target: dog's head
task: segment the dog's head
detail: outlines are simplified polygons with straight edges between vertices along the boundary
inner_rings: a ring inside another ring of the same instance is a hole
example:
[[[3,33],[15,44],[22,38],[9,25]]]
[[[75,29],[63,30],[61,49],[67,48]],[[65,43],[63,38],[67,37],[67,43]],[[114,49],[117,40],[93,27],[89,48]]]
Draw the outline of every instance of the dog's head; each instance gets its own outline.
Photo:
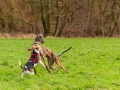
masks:
[[[32,52],[30,53],[33,54],[40,54],[39,50],[40,51],[41,50],[41,46],[38,44],[34,44],[27,50]]]
[[[35,42],[33,43],[38,43],[39,42],[43,44],[44,42],[44,37],[43,33],[39,33],[41,34],[37,34],[37,36],[35,38]]]

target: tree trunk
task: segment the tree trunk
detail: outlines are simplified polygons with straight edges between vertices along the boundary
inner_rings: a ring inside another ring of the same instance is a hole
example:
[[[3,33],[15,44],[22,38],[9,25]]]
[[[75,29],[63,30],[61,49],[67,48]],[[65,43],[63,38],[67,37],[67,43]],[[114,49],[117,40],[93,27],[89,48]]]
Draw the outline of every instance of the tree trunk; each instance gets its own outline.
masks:
[[[100,29],[102,33],[103,38],[105,36],[104,29],[104,20],[103,22],[104,17],[102,8],[103,2],[103,0],[101,0],[97,3],[99,3],[99,7],[100,15]]]
[[[52,28],[51,27],[52,23],[52,19],[51,12],[52,14],[51,5],[51,0],[48,0],[48,18],[47,22],[48,20],[47,25],[47,35],[51,35],[51,32]]]
[[[86,32],[86,37],[88,37],[90,33],[91,29],[90,27],[90,23],[92,15],[92,12],[94,0],[88,0],[88,8],[87,19]]]
[[[41,10],[41,18],[44,30],[45,37],[46,36],[51,35],[51,29],[52,31],[51,27],[52,23],[52,19],[51,12],[52,14],[51,5],[51,0],[48,0],[47,3],[47,8],[48,8],[46,13],[44,14],[43,10],[44,11],[43,5],[44,7],[43,2],[43,0],[40,0]],[[46,16],[47,16],[47,17],[46,18]]]
[[[110,38],[114,33],[116,27],[117,30],[118,21],[120,10],[120,7],[118,6],[119,4],[117,6],[117,0],[114,0],[113,3],[112,7],[111,8],[110,22],[110,25],[108,35]],[[119,11],[119,12],[116,12],[116,10]],[[119,10],[118,10],[118,9],[119,9]]]
[[[44,14],[43,9],[43,0],[40,0],[41,12],[41,20],[43,25],[44,31],[45,36],[46,36],[48,32],[47,31],[46,23]]]
[[[58,1],[60,0],[56,0],[57,10],[57,11],[56,24],[54,35],[55,37],[58,36],[59,29],[60,19],[60,12],[59,5]]]

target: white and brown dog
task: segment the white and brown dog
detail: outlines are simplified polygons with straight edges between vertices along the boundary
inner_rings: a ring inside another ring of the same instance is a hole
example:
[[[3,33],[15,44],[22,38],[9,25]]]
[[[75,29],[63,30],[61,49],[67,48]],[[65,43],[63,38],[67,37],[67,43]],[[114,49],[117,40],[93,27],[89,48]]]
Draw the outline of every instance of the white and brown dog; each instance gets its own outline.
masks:
[[[31,49],[31,55],[29,60],[25,65],[24,67],[22,66],[20,61],[19,59],[19,64],[21,68],[23,71],[22,72],[22,76],[25,74],[32,74],[30,75],[36,74],[36,72],[35,65],[36,67],[37,63],[39,63],[44,67],[45,67],[43,63],[41,62],[41,58],[40,49],[41,49],[40,45],[36,45],[38,44],[34,45],[30,48],[28,50],[30,51]]]

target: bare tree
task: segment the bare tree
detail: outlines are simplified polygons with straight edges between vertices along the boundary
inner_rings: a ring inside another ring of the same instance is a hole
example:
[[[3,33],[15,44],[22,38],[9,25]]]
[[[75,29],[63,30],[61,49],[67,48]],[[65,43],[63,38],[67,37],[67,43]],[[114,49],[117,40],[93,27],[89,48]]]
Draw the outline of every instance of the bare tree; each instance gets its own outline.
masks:
[[[91,25],[90,27],[91,20],[93,9],[94,0],[88,0],[88,5],[87,9],[88,7],[87,14],[87,19],[86,32],[86,37],[88,37],[91,31]]]
[[[117,5],[119,5],[117,0],[113,0],[113,5],[112,3],[111,9],[110,20],[110,24],[109,28],[108,35],[109,36],[111,37],[113,34],[115,30],[116,28],[117,30],[119,16],[120,11],[120,7]]]
[[[44,12],[44,3],[46,2],[43,3],[44,0],[40,0],[41,10],[41,18],[44,29],[44,32],[46,36],[51,35],[52,27],[51,29],[52,21],[52,17],[51,13],[52,15],[51,4],[51,0],[48,0],[46,1],[47,3],[45,7],[46,7],[46,12]]]
[[[58,35],[60,22],[60,9],[59,4],[59,0],[56,0],[57,13],[56,19],[56,23],[54,35],[56,37]]]
[[[100,18],[99,23],[100,21],[99,26],[101,27],[99,27],[103,37],[104,35],[105,37],[105,26],[107,19],[105,16],[105,14],[106,14],[109,1],[110,0],[98,0],[98,2],[99,10]]]

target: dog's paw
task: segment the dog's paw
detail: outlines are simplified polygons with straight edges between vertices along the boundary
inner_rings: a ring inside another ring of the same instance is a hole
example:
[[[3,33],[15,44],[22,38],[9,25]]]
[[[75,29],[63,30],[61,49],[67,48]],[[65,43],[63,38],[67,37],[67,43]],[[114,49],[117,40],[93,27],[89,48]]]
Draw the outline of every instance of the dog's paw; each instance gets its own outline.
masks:
[[[45,68],[47,67],[43,66],[41,67]]]

